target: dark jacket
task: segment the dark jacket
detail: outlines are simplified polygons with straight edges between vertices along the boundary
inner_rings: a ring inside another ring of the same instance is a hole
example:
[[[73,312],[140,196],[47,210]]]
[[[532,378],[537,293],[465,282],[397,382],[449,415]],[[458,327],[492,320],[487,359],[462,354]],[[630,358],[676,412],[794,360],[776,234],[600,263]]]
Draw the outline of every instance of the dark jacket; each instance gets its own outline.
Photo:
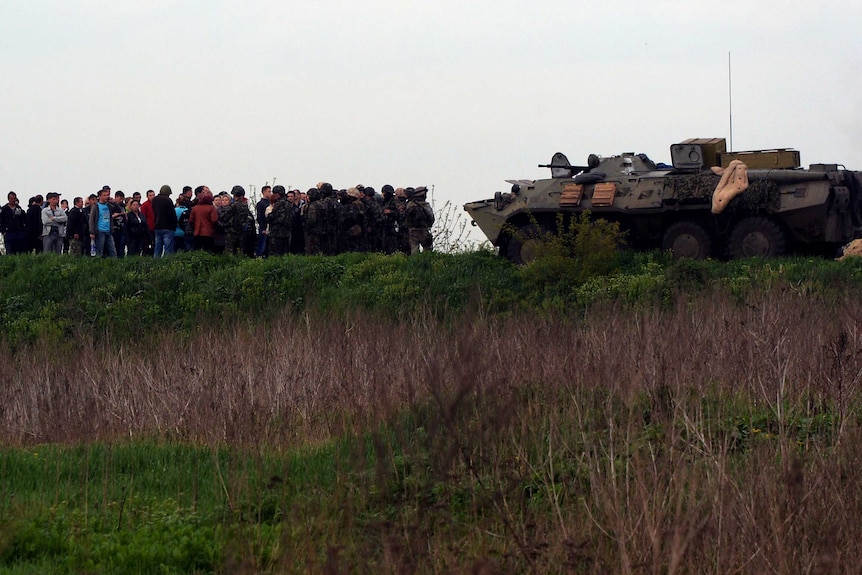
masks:
[[[174,207],[174,204],[169,195],[160,193],[152,199],[152,204],[154,220],[154,230],[169,230],[173,231],[177,228],[178,221]]]
[[[84,216],[83,210],[81,208],[73,207],[69,210],[68,217],[68,222],[67,226],[66,237],[71,238],[75,238],[76,234],[78,239],[84,238],[87,232],[87,227]]]
[[[18,237],[23,237],[27,224],[27,216],[25,210],[18,205],[14,209],[7,204],[0,209],[0,232],[18,234]]]
[[[270,206],[270,202],[267,198],[263,198],[257,202],[256,207],[256,218],[259,229],[259,233],[263,233],[267,226],[266,215],[266,209]]]
[[[146,218],[142,211],[137,213],[131,211],[127,213],[126,222],[126,226],[125,233],[128,238],[143,239],[147,237],[148,233],[148,228]]]
[[[42,229],[41,216],[41,206],[35,205],[30,205],[27,210],[26,215],[26,222],[27,222],[25,231],[28,236],[33,237],[37,237],[41,236]]]

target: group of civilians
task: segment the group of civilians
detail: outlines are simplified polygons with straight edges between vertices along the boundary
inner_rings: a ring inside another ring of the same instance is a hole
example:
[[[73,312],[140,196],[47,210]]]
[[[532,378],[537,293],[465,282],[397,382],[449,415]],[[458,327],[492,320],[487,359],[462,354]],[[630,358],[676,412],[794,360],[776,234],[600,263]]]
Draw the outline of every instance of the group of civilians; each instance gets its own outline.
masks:
[[[128,197],[121,191],[112,192],[109,185],[87,198],[74,197],[72,207],[55,192],[31,197],[26,210],[20,205],[16,192],[9,192],[6,203],[0,210],[0,227],[7,254],[46,253],[116,257],[148,255],[158,257],[182,251],[203,250],[212,253],[227,253],[257,257],[287,254],[333,254],[345,251],[415,252],[432,249],[430,229],[434,219],[432,210],[425,200],[426,188],[397,188],[383,186],[381,196],[373,188],[360,185],[336,191],[330,184],[322,182],[305,192],[267,185],[262,188],[262,197],[252,209],[242,186],[214,195],[207,186],[185,186],[174,202],[170,186],[162,185],[158,193],[148,189],[144,202],[139,191]]]

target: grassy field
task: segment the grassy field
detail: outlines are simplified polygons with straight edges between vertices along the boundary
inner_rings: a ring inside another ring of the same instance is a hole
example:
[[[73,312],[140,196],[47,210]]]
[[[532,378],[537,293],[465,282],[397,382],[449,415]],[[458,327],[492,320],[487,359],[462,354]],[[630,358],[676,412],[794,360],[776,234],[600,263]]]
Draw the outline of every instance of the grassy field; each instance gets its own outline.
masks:
[[[0,573],[301,573],[853,573],[860,565],[862,430],[862,311],[858,263],[795,259],[733,263],[669,262],[655,255],[627,255],[612,275],[567,282],[539,266],[517,268],[481,254],[378,262],[377,257],[284,262],[286,270],[271,262],[202,263],[194,291],[177,284],[175,300],[261,266],[265,277],[311,277],[314,266],[344,266],[326,281],[343,289],[365,287],[361,297],[333,292],[331,309],[266,294],[258,304],[236,296],[226,317],[242,309],[241,321],[179,320],[138,340],[122,329],[94,338],[86,313],[62,333],[78,334],[73,343],[44,328],[19,339],[8,331],[0,382]],[[372,297],[387,283],[425,278],[406,313]],[[34,320],[11,309],[14,274],[32,274],[20,263],[0,284],[6,322]],[[198,265],[191,262],[142,264],[143,273],[167,274],[171,265]],[[33,269],[58,264],[48,258],[35,258]]]

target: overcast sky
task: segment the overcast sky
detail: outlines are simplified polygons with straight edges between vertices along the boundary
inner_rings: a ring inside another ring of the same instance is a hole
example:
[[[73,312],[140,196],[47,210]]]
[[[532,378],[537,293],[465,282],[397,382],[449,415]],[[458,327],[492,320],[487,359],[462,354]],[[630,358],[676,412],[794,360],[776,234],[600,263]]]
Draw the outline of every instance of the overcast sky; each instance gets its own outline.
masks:
[[[26,197],[56,189],[66,198],[92,193],[105,184],[128,192],[206,183],[215,191],[274,182],[303,190],[324,179],[341,188],[355,184],[434,187],[434,202],[466,203],[508,188],[505,178],[546,178],[548,170],[537,168],[559,150],[579,164],[591,153],[645,152],[655,160],[669,161],[669,145],[691,137],[729,137],[728,53],[731,57],[734,150],[793,147],[801,151],[802,163],[831,162],[862,170],[862,2],[727,0],[719,4],[676,0],[599,2],[474,0],[422,2],[380,0],[346,1],[106,0],[0,0],[0,186]]]

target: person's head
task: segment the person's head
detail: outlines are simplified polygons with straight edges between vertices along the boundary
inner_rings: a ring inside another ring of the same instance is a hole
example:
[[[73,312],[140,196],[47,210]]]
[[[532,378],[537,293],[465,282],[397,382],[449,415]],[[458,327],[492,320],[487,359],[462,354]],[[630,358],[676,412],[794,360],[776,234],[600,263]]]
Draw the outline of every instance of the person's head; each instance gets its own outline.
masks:
[[[130,202],[128,207],[131,212],[135,212],[135,213],[139,212],[140,208],[140,199],[136,199],[133,197]]]
[[[261,194],[262,198],[267,199],[269,199],[271,194],[272,188],[271,186],[267,185],[266,185],[261,188]]]
[[[68,201],[65,199],[64,199],[60,201],[60,205],[62,209],[67,210],[68,208]]]
[[[132,195],[132,199],[133,199],[137,200],[140,204],[141,197],[141,193],[139,192],[134,192]]]
[[[323,198],[327,198],[334,195],[334,191],[333,187],[330,183],[326,182],[322,182],[319,186],[320,191]]]
[[[308,201],[308,196],[307,192],[299,192],[298,197],[299,201],[307,203]]]
[[[98,202],[102,204],[107,203],[110,197],[110,189],[103,188],[99,193],[98,198]]]
[[[393,186],[387,184],[383,186],[382,186],[381,190],[382,196],[386,199],[393,197],[395,192]]]
[[[400,188],[395,189],[395,196],[398,198],[406,198],[406,192],[404,188],[398,187]]]
[[[88,197],[88,205],[93,206],[91,205],[95,205],[98,201],[98,195],[96,194],[90,194]]]
[[[271,193],[269,198],[272,203],[279,201],[285,196],[285,189],[283,185],[277,185],[271,188]]]
[[[295,190],[290,190],[286,192],[286,198],[290,203],[295,204],[297,201],[297,195]]]
[[[37,195],[33,197],[32,202],[33,205],[41,206],[44,202],[43,197],[42,195]]]
[[[314,202],[320,200],[320,192],[318,188],[310,188],[307,193],[307,202]]]
[[[120,204],[122,204],[125,200],[125,194],[121,190],[117,190],[114,195],[114,199],[115,203]]]
[[[181,196],[189,200],[191,200],[192,196],[192,191],[193,193],[192,187],[187,185],[183,187],[182,191]]]
[[[155,191],[151,189],[146,191],[146,197],[148,201],[152,200],[155,196]]]
[[[77,208],[81,208],[83,205],[83,198],[81,197],[75,197],[73,200],[73,206]]]
[[[106,185],[102,187],[102,190],[107,190],[109,192],[111,191],[111,187],[107,185]]]
[[[160,187],[159,195],[162,196],[169,196],[172,194],[172,190],[170,186],[166,184]]]
[[[55,192],[49,192],[46,196],[47,201],[49,206],[53,209],[57,207],[59,203],[59,194]]]
[[[245,191],[243,187],[238,185],[234,185],[231,190],[231,194],[235,200],[241,198],[245,198]]]

